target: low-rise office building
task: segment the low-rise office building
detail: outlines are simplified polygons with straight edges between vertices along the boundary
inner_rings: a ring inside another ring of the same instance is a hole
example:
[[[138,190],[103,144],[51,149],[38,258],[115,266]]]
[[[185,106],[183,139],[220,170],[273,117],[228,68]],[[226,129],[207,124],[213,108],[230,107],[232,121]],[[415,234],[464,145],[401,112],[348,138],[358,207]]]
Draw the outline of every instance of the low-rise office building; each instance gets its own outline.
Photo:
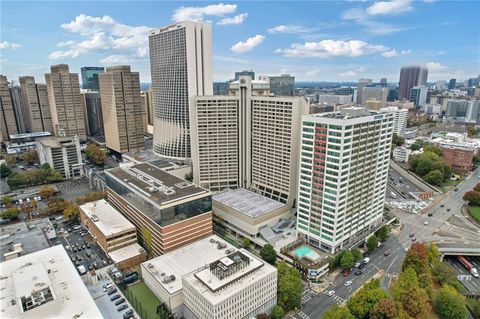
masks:
[[[239,318],[253,318],[262,313],[269,314],[277,301],[277,269],[243,249],[241,249],[217,260],[194,272],[190,273],[182,278],[186,319],[216,319]]]
[[[84,175],[83,164],[80,148],[79,139],[76,135],[72,137],[51,137],[37,140],[36,144],[41,164],[49,164],[51,168],[57,170],[66,178],[80,177]]]
[[[38,139],[52,136],[51,132],[35,132],[33,133],[29,133],[11,134],[8,141],[4,142],[6,147],[7,154],[19,156],[24,152],[34,150],[36,149],[36,140]]]
[[[176,249],[182,246],[212,234],[212,207],[211,192],[168,173],[149,163],[133,165],[124,164],[120,167],[105,171],[105,178],[107,189],[107,195],[109,202],[127,218],[136,228],[141,241],[154,256],[158,256]]]
[[[141,264],[141,271],[144,282],[151,290],[167,307],[178,318],[184,316],[184,298],[183,293],[182,278],[186,275],[214,261],[223,257],[228,253],[235,252],[236,248],[216,235],[213,235],[188,245],[145,262]]]
[[[65,250],[60,244],[52,247],[7,261],[0,264],[0,275],[2,279],[2,290],[0,304],[2,318],[87,318],[92,319],[103,318],[100,312]]]

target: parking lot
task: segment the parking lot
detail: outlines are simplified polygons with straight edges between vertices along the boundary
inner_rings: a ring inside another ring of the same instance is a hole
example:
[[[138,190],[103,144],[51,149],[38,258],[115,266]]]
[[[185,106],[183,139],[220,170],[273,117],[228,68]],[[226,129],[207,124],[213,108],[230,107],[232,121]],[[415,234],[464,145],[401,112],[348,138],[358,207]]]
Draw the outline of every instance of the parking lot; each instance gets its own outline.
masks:
[[[56,224],[57,232],[60,241],[66,250],[72,261],[76,267],[83,265],[86,271],[103,268],[114,263],[95,241],[83,225],[77,224],[65,223],[61,221],[56,221],[55,226]],[[77,269],[82,276],[83,274],[78,269]]]

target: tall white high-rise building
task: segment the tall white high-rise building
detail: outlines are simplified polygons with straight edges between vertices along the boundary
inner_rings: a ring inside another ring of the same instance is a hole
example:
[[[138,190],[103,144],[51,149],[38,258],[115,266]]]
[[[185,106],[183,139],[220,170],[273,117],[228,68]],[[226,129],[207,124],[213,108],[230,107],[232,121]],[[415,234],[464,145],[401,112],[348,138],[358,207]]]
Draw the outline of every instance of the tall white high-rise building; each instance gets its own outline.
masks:
[[[297,230],[311,245],[332,253],[349,246],[364,238],[376,229],[382,223],[383,209],[388,176],[390,149],[393,127],[393,114],[372,112],[362,108],[344,108],[339,112],[303,115],[300,160],[298,196]]]
[[[390,107],[386,107],[379,110],[382,113],[390,113],[394,116],[393,129],[393,133],[395,133],[400,136],[405,136],[405,133],[407,125],[407,120],[408,110],[392,106]]]
[[[297,177],[301,116],[308,113],[309,103],[305,97],[269,96],[269,82],[252,79],[248,76],[241,76],[238,81],[230,83],[230,96],[197,96],[192,98],[190,113],[192,140],[192,154],[194,183],[215,192],[231,188],[246,188],[283,203],[292,205],[296,194],[296,181]]]
[[[150,32],[149,41],[151,74],[154,109],[154,124],[153,147],[155,153],[166,157],[182,159],[191,157],[189,110],[189,102],[191,97],[197,95],[201,96],[213,94],[211,55],[211,26],[208,24],[189,21],[184,21]]]

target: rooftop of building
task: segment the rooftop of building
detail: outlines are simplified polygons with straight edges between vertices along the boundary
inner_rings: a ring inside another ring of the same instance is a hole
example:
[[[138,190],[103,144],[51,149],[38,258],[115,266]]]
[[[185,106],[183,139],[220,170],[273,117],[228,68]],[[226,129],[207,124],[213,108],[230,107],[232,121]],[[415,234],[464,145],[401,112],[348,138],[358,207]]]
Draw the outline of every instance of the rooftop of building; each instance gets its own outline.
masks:
[[[309,116],[321,118],[325,118],[338,119],[342,120],[359,118],[378,115],[383,116],[379,113],[374,111],[367,110],[369,109],[362,107],[346,107],[337,112],[333,112],[314,114],[310,114]]]
[[[112,235],[121,233],[135,229],[135,226],[131,223],[120,213],[108,203],[103,199],[96,201],[87,203],[80,206],[80,208],[104,235],[108,237]]]
[[[210,195],[209,191],[173,175],[149,163],[143,163],[134,165],[126,165],[106,171],[107,174],[113,177],[126,186],[134,190],[144,198],[160,206],[167,205],[176,201],[187,199],[187,198],[202,195]]]
[[[0,272],[2,279],[2,297],[0,301],[0,312],[4,318],[102,318],[101,314],[66,252],[62,246],[58,245],[24,256],[1,263]]]
[[[60,148],[65,144],[71,143],[76,139],[78,139],[78,137],[70,137],[50,136],[52,137],[42,138],[37,141],[46,147],[56,148]]]
[[[235,247],[225,241],[216,235],[213,235],[188,245],[175,250],[171,252],[145,262],[142,265],[144,270],[148,271],[169,294],[173,294],[182,289],[182,278],[183,276],[227,255],[226,251],[232,252],[236,250]]]
[[[12,140],[23,139],[33,139],[47,137],[51,136],[53,135],[49,132],[32,132],[34,133],[29,133],[11,134],[9,135],[11,142]]]
[[[223,204],[249,217],[254,218],[262,216],[285,205],[275,200],[266,197],[243,188],[239,188],[230,190],[214,195],[211,199]]]
[[[184,161],[166,158],[160,156],[155,154],[151,148],[147,148],[149,149],[140,150],[122,154],[122,158],[127,161],[134,163],[145,163],[147,162],[159,168],[163,169],[173,167],[179,167],[184,166],[189,164]]]
[[[189,283],[193,288],[201,293],[203,298],[207,299],[210,304],[218,304],[262,279],[277,272],[276,268],[261,260],[245,250],[242,249],[232,254],[221,258],[200,270],[186,275],[183,280]]]
[[[134,257],[146,252],[144,248],[142,247],[137,243],[130,245],[115,250],[108,253],[110,257],[113,261],[116,264]]]

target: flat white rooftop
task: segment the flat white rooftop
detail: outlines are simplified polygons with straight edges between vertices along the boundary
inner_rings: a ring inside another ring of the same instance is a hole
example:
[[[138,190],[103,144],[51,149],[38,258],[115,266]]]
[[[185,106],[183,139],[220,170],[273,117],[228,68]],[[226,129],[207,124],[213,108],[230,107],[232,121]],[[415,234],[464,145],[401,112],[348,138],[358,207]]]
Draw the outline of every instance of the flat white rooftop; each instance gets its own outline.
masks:
[[[2,291],[0,301],[0,317],[5,318],[76,318],[81,319],[102,318],[101,314],[67,254],[60,244],[43,250],[0,263],[0,271]]]
[[[131,245],[117,249],[108,253],[110,257],[114,262],[114,263],[118,263],[129,259],[139,255],[140,254],[144,252],[145,252],[144,248],[142,247],[137,243]]]
[[[213,235],[178,249],[174,251],[142,263],[142,270],[148,271],[170,295],[182,289],[182,277],[187,274],[201,268],[210,263],[226,256],[226,250],[235,251],[235,247],[225,241],[216,235]],[[163,279],[173,274],[176,279],[164,284]],[[217,247],[223,247],[220,249]]]
[[[109,236],[131,230],[135,230],[135,226],[131,223],[120,213],[108,203],[103,199],[96,201],[87,203],[80,206],[81,210],[88,216],[105,236]]]
[[[263,196],[243,188],[232,189],[212,196],[212,200],[223,204],[241,213],[253,218],[261,216],[284,206],[284,204],[272,199]]]
[[[231,298],[240,291],[242,291],[265,277],[273,275],[276,277],[277,269],[269,264],[259,259],[245,250],[242,249],[238,251],[250,258],[250,264],[246,267],[239,270],[235,273],[221,280],[211,273],[210,269],[207,267],[197,272],[190,273],[184,276],[183,280],[188,283],[206,299],[207,299],[210,304],[217,304],[227,299]]]

